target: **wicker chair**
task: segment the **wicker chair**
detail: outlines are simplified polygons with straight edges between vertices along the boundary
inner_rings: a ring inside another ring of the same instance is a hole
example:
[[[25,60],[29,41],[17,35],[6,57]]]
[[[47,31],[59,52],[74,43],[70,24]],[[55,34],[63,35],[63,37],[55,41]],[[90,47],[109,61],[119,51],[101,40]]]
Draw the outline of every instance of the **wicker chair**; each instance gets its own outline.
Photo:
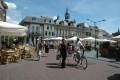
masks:
[[[13,57],[12,54],[10,54],[6,52],[2,51],[1,60],[2,64],[4,62],[6,62],[7,64],[13,61]]]
[[[22,50],[20,49],[15,49],[15,52],[13,56],[14,56],[14,61],[17,61],[22,62],[22,57],[21,59],[22,54]]]
[[[30,51],[29,49],[30,53],[30,56],[33,57],[34,57],[35,51],[35,47],[30,47]]]

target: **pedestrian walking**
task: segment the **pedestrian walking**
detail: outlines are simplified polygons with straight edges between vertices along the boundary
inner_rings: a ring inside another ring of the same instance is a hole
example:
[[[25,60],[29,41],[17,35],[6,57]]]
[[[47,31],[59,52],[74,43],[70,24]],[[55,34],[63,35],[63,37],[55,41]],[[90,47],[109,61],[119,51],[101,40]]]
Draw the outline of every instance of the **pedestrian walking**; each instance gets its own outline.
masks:
[[[60,52],[62,59],[61,68],[65,68],[65,62],[67,55],[67,45],[65,40],[63,38],[62,40],[62,44],[61,42],[60,46],[59,50],[60,48]]]
[[[42,41],[42,50],[44,53],[45,49],[45,41]]]
[[[44,46],[45,50],[45,52],[46,58],[48,56],[50,45],[49,46],[48,41],[46,41]]]
[[[42,44],[40,40],[38,40],[35,48],[37,56],[37,58],[38,56],[40,60],[41,58],[42,46]]]

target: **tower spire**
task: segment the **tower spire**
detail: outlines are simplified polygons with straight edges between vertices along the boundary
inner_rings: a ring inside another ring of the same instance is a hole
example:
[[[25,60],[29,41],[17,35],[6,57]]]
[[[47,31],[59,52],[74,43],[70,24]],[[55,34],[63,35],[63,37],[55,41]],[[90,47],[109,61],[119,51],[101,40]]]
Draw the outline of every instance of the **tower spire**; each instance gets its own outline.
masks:
[[[68,22],[70,18],[70,15],[68,11],[69,10],[67,6],[65,16],[65,21],[67,21]]]

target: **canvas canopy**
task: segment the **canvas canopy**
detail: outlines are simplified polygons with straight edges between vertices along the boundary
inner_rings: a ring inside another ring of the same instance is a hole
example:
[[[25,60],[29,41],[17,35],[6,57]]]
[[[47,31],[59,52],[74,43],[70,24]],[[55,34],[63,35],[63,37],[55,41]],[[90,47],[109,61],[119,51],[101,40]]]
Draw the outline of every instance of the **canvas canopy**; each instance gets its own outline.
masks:
[[[45,40],[50,40],[50,38],[45,38],[41,40],[47,41]]]
[[[89,38],[82,38],[86,41],[94,41],[96,39],[92,37],[87,37]]]
[[[115,42],[117,41],[105,39],[96,39],[96,41],[101,42]]]
[[[113,37],[110,38],[113,40],[120,40],[120,35]]]
[[[25,33],[15,33],[17,34],[13,33],[5,33],[1,35],[4,36],[15,36],[22,37],[28,35]]]
[[[0,28],[3,29],[1,28],[6,28],[11,29],[9,28],[16,29],[16,28],[19,29],[24,29],[26,27],[24,26],[19,25],[6,22],[4,22],[0,21]]]
[[[72,37],[65,40],[69,41],[75,41],[77,38],[77,36]]]
[[[60,37],[53,37],[55,38],[50,38],[50,40],[62,40],[64,38]]]
[[[19,25],[6,22],[4,22],[0,21],[0,52],[1,50],[1,36],[22,36],[26,35],[27,28],[24,26]]]

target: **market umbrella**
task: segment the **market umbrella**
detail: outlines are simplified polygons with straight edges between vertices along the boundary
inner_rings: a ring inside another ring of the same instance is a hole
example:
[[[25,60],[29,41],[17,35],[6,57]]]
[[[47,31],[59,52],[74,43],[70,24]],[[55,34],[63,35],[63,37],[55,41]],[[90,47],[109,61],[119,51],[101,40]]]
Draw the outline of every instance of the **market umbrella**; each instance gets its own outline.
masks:
[[[95,41],[95,38],[91,37],[86,37],[88,38],[83,38],[84,40],[89,41]]]
[[[75,41],[77,38],[77,36],[73,36],[75,37],[68,38],[65,40],[70,41]]]
[[[45,39],[41,39],[44,41],[50,40],[50,38],[43,38]]]
[[[26,33],[25,33],[27,30],[28,29],[24,26],[19,25],[6,22],[4,22],[0,21],[0,53],[1,51],[1,36],[19,36],[26,35]]]
[[[64,38],[60,37],[53,37],[55,38],[50,38],[50,40],[62,40]]]
[[[120,35],[113,37],[110,38],[113,40],[120,40]]]

